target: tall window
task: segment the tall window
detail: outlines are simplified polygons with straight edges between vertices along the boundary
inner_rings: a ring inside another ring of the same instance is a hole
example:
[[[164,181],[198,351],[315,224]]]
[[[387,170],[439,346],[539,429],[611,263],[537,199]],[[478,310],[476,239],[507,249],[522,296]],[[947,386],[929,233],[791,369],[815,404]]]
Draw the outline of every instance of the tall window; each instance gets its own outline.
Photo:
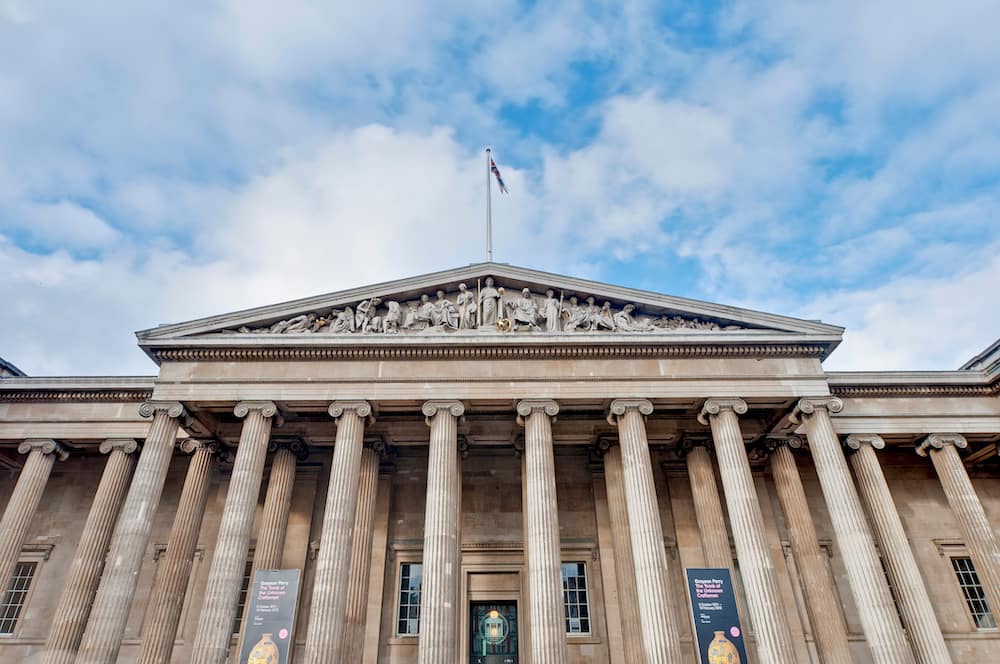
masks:
[[[590,634],[590,626],[588,590],[585,562],[563,562],[562,567],[562,581],[564,597],[565,618],[566,632],[570,634]]]
[[[422,563],[401,563],[400,568],[399,601],[398,609],[397,636],[419,635],[419,625],[422,573]]]
[[[233,634],[239,634],[241,629],[251,581],[252,570],[253,564],[252,557],[246,561],[238,599],[238,605],[232,629]]]
[[[8,586],[0,603],[0,635],[13,635],[19,618],[25,604],[32,580],[36,570],[37,562],[20,562],[16,563]]]
[[[977,628],[993,628],[997,627],[996,621],[987,603],[985,593],[971,559],[967,557],[952,557],[951,561],[957,578],[968,608]]]

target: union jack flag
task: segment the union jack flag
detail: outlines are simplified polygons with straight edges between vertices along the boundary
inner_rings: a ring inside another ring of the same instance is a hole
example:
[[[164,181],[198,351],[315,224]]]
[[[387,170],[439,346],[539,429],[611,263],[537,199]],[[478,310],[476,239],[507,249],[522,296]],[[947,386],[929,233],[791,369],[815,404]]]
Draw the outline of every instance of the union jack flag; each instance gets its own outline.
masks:
[[[491,156],[490,161],[490,169],[497,181],[499,186],[500,192],[505,194],[510,193],[506,186],[502,178],[498,168],[495,163]]]

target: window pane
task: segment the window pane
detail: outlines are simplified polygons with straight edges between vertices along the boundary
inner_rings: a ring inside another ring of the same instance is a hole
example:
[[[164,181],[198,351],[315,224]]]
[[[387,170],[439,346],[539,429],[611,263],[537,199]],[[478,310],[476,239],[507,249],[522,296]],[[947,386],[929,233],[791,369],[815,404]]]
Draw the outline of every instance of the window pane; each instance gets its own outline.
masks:
[[[399,603],[397,619],[397,636],[419,635],[419,613],[421,589],[422,565],[418,563],[400,563],[400,574]]]
[[[19,617],[22,611],[36,568],[37,562],[18,562],[15,566],[11,578],[0,605],[0,634],[7,635],[13,634]]]
[[[564,592],[564,603],[566,632],[572,634],[585,634],[590,633],[589,609],[587,602],[587,590],[586,567],[585,563],[580,562],[562,563],[562,581]]]
[[[985,594],[977,573],[970,557],[956,557],[951,559],[953,567],[968,608],[977,628],[993,628],[997,626],[993,615],[986,601]]]

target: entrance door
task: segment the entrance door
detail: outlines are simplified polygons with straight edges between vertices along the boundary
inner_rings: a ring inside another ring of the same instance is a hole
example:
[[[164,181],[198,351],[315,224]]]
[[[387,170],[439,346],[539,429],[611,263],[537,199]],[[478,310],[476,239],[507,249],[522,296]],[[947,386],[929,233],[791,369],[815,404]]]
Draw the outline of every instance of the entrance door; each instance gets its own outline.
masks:
[[[496,602],[472,602],[470,620],[471,641],[470,652],[470,664],[518,664],[518,639],[517,606],[515,601],[500,601]]]

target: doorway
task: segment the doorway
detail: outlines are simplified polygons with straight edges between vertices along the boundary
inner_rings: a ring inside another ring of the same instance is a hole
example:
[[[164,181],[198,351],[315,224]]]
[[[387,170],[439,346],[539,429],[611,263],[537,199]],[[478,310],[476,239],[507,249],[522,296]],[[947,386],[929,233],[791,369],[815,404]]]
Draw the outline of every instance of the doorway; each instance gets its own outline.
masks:
[[[500,600],[502,601],[470,602],[470,664],[518,664],[518,632],[517,603],[513,600]]]

